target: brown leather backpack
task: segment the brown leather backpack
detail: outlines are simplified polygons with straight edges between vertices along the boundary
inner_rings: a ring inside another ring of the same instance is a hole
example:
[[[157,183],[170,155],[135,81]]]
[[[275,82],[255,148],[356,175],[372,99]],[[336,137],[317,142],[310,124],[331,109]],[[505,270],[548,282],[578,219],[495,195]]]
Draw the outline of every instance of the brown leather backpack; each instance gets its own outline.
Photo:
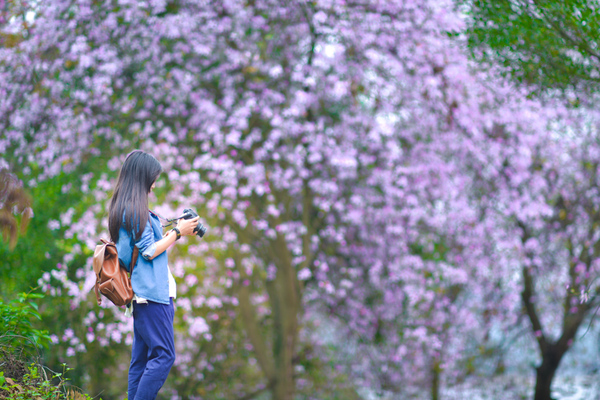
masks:
[[[95,292],[98,304],[101,305],[101,298],[99,293],[101,293],[117,306],[121,306],[129,304],[132,300],[134,295],[131,283],[130,275],[120,263],[117,252],[116,245],[112,242],[102,239],[101,244],[96,246],[93,258],[93,268],[96,275]],[[131,264],[131,273],[137,261],[139,251],[137,247],[133,246],[134,247]]]

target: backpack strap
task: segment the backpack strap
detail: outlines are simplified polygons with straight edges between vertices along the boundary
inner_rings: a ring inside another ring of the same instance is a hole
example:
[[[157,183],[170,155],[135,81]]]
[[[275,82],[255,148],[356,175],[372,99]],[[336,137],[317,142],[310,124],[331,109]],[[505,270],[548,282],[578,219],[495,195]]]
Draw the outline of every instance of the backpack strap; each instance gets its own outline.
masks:
[[[135,245],[135,232],[132,232],[131,241],[130,239],[130,244],[132,248],[132,256],[130,266],[130,276],[132,276],[133,270],[135,265],[136,265],[139,252],[139,250]]]
[[[113,243],[105,239],[100,239],[101,244],[96,246],[94,255],[93,260],[93,267],[96,277],[96,281],[94,287],[94,289],[98,305],[101,305],[101,298],[99,293],[100,275],[102,268],[102,264],[104,259],[104,255],[106,251],[106,246],[110,244],[114,245]]]
[[[99,285],[97,281],[94,286],[95,293],[98,305],[101,305],[101,298],[99,294],[99,293],[98,289]]]
[[[100,298],[100,294],[98,291],[98,287],[100,284],[100,279],[97,273],[96,275],[96,281],[94,284],[94,292],[96,292],[96,300],[98,303],[98,305],[102,304],[102,299]]]
[[[134,238],[132,235],[131,245],[132,243],[133,250],[131,262],[130,267],[130,273],[129,275],[131,280],[132,273],[133,275],[133,270],[137,262],[138,257],[139,253],[139,249],[135,246]],[[129,311],[129,308],[132,303],[131,301],[130,303],[126,305],[126,306]],[[134,299],[135,297],[135,292],[134,294]],[[127,312],[126,310],[126,316],[127,314],[128,310]]]
[[[133,251],[130,270],[130,276],[132,275],[134,267],[136,264],[138,257],[139,253],[139,249],[134,245],[133,247]]]

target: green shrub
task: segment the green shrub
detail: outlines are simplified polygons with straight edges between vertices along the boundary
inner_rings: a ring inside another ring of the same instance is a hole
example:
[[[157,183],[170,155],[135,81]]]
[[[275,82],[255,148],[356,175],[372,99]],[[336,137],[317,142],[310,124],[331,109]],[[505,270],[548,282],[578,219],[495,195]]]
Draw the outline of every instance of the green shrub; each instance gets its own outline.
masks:
[[[17,298],[9,303],[6,303],[0,300],[0,347],[14,351],[16,350],[24,352],[28,355],[36,355],[39,350],[43,347],[48,347],[50,339],[47,331],[34,328],[32,321],[41,319],[38,309],[38,305],[34,300],[43,298],[43,295],[34,293],[19,293]]]
[[[46,330],[35,329],[33,321],[41,319],[38,311],[38,307],[34,300],[43,298],[43,295],[32,293],[21,293],[11,303],[6,303],[0,300],[0,400],[23,400],[27,399],[48,400],[92,400],[89,396],[81,393],[67,384],[68,380],[64,375],[69,370],[64,363],[62,372],[54,372],[41,364],[39,351],[50,344],[50,338]]]
[[[31,363],[27,368],[27,373],[22,376],[13,378],[5,377],[3,371],[0,371],[0,399],[5,400],[24,400],[28,399],[45,400],[91,400],[90,396],[81,393],[66,385],[67,380],[64,376],[64,373],[69,370],[63,363],[63,373],[57,373],[51,372],[49,376],[45,367],[35,363]],[[19,363],[23,361],[13,359],[9,361]],[[3,357],[2,363],[6,363],[8,359]]]

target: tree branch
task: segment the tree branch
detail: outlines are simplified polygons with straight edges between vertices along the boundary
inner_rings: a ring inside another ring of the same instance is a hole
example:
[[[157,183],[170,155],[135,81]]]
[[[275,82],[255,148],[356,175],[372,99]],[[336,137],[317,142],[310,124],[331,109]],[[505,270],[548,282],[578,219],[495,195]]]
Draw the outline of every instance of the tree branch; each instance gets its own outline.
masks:
[[[542,326],[534,306],[531,300],[533,296],[533,280],[528,270],[525,266],[522,270],[524,283],[524,287],[521,296],[524,305],[528,316],[535,332],[539,332],[540,333],[535,335],[542,352],[546,351],[548,344],[543,332]]]

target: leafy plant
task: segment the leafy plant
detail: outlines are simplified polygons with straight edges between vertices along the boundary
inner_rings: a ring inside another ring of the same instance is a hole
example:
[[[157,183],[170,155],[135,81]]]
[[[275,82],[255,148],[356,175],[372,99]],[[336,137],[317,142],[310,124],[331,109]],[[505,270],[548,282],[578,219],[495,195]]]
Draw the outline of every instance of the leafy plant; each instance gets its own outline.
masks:
[[[82,400],[91,399],[88,395],[82,394],[66,383],[70,380],[64,376],[71,369],[62,363],[62,372],[55,372],[37,362],[25,362],[32,359],[39,360],[38,352],[41,348],[48,347],[50,339],[47,331],[35,328],[32,322],[41,319],[35,300],[43,298],[43,295],[29,292],[18,294],[17,298],[9,303],[0,301],[0,370],[0,399],[22,400],[27,399],[56,400],[66,399],[73,400]]]
[[[20,293],[17,298],[9,303],[6,303],[0,300],[0,346],[1,346],[13,351],[17,349],[26,353],[35,354],[41,347],[48,347],[50,339],[47,331],[36,329],[31,321],[41,319],[38,309],[38,305],[34,300],[44,298],[43,294],[29,293]]]
[[[19,378],[14,378],[4,377],[4,373],[0,371],[0,399],[15,400],[35,399],[46,400],[59,400],[63,399],[74,400],[88,400],[92,398],[89,395],[81,393],[66,385],[68,379],[63,375],[71,369],[63,365],[63,372],[59,373],[53,372],[50,378],[46,373],[46,368],[36,363],[32,363],[27,367],[28,373]],[[58,380],[58,384],[52,382]]]

